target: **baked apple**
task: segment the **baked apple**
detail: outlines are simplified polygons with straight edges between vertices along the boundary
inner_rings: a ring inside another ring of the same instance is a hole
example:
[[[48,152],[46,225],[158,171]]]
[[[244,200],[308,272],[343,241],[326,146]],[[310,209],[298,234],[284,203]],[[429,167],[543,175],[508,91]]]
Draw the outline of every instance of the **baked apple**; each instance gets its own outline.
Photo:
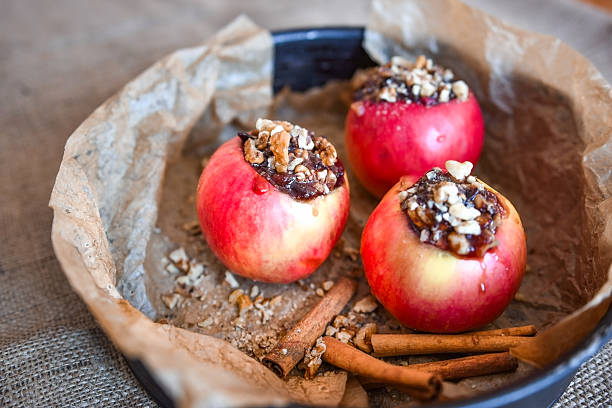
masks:
[[[259,119],[251,132],[242,132],[224,144],[214,153],[201,175],[197,189],[197,211],[203,234],[211,249],[230,270],[244,277],[265,282],[288,283],[308,276],[326,259],[343,231],[349,212],[349,185],[341,162],[333,145],[326,139],[290,122]]]
[[[443,333],[461,332],[477,328],[491,322],[503,312],[520,286],[526,263],[526,238],[518,213],[506,198],[470,174],[472,165],[468,162],[447,161],[447,173],[436,167],[428,172],[413,185],[409,178],[404,178],[388,191],[370,217],[362,234],[361,253],[366,276],[372,292],[387,310],[408,327],[421,331]]]
[[[357,177],[367,190],[380,197],[403,176],[413,183],[431,168],[443,166],[446,160],[452,159],[477,163],[482,147],[484,138],[484,128],[482,116],[477,100],[464,81],[456,79],[452,71],[434,64],[432,60],[420,55],[414,64],[400,57],[393,57],[387,65],[369,69],[354,77],[354,100],[347,115],[345,127],[345,136],[349,162]]]

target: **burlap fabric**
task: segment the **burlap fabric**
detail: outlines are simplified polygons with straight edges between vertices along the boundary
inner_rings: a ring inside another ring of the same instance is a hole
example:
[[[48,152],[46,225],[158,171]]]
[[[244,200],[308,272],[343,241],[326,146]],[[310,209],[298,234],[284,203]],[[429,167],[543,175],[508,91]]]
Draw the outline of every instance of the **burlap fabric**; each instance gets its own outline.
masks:
[[[0,406],[21,407],[46,406],[156,406],[134,377],[122,357],[97,326],[84,305],[70,288],[53,254],[50,239],[51,214],[47,204],[66,138],[90,112],[124,83],[162,56],[177,48],[192,45],[207,37],[240,12],[245,12],[261,25],[271,29],[337,24],[363,25],[366,21],[367,1],[311,0],[306,8],[302,2],[275,2],[274,8],[266,1],[228,2],[187,0],[177,3],[109,0],[104,2],[7,0],[0,5],[0,174],[0,301],[4,313],[0,321]],[[551,33],[564,39],[589,57],[608,79],[612,81],[612,58],[609,32],[612,16],[576,4],[549,0],[535,3],[526,1],[488,3],[480,0],[471,2],[527,28]],[[612,372],[612,344],[608,345],[584,365],[557,405],[582,407],[611,406]]]

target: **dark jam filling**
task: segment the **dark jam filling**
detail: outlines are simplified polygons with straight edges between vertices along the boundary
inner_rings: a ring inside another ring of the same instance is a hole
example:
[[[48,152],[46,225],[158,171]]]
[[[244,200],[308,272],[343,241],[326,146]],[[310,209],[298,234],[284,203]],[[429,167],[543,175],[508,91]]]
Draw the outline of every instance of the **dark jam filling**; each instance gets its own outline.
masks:
[[[435,169],[427,173],[434,177],[423,176],[408,191],[413,191],[402,203],[402,209],[406,210],[407,217],[410,225],[423,242],[433,245],[441,249],[451,251],[458,255],[469,257],[481,257],[489,250],[498,245],[495,235],[496,230],[507,213],[495,194],[487,189],[479,182],[458,181],[447,173]],[[463,222],[458,219],[450,216],[449,203],[436,203],[433,192],[443,181],[455,184],[458,189],[461,203],[468,208],[474,208],[480,210],[480,215],[473,219],[480,227],[480,234],[458,233],[456,227],[450,222]],[[458,251],[457,242],[461,242],[464,238],[469,246],[467,250]],[[418,207],[411,210],[409,204],[411,197],[415,199]],[[454,235],[454,245],[449,240],[450,234]],[[424,229],[428,232],[423,234]],[[445,212],[449,216],[444,216]]]
[[[295,171],[289,171],[281,173],[276,171],[274,167],[268,167],[267,163],[269,158],[275,158],[272,152],[269,148],[262,151],[265,160],[260,164],[249,163],[258,173],[279,190],[287,194],[296,200],[305,201],[327,194],[323,185],[327,186],[328,191],[330,192],[344,184],[344,167],[339,157],[332,166],[327,166],[323,163],[319,155],[312,151],[308,151],[307,158],[300,164],[305,167],[312,173],[317,174],[325,170],[332,172],[336,179],[331,178],[326,181],[317,180],[317,178],[300,181]],[[288,149],[290,156],[300,152],[297,144],[292,137]],[[251,134],[246,132],[239,132],[238,134],[243,144],[247,139],[252,138]],[[310,136],[314,137],[313,133],[309,132]]]

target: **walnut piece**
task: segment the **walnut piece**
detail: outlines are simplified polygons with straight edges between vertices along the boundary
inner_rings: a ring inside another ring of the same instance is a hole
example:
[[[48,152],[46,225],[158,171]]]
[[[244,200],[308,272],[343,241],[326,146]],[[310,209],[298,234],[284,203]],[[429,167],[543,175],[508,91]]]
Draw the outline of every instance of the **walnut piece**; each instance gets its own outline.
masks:
[[[270,138],[270,149],[274,155],[275,161],[275,167],[276,171],[280,173],[284,173],[288,171],[289,158],[289,154],[288,150],[290,141],[290,136],[288,132],[282,130],[272,134]]]
[[[264,160],[264,155],[261,151],[256,148],[255,143],[253,139],[247,139],[244,144],[245,159],[250,163],[255,164],[261,164]]]
[[[454,160],[449,160],[445,162],[445,166],[450,175],[454,178],[459,181],[463,181],[467,177],[469,176],[473,168],[473,164],[467,160],[462,163]]]
[[[367,295],[356,303],[353,307],[353,311],[360,313],[370,313],[374,311],[379,306],[375,299],[371,295]]]
[[[369,353],[373,351],[371,344],[371,336],[377,332],[377,325],[374,323],[368,323],[359,329],[352,342],[362,351]]]

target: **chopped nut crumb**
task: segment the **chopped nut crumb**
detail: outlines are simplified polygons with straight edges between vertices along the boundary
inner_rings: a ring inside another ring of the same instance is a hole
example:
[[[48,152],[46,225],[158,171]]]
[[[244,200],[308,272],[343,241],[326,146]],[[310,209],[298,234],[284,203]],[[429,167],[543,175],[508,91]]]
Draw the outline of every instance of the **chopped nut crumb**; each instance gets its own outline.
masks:
[[[467,160],[462,163],[454,160],[449,160],[445,162],[445,166],[449,173],[452,177],[459,181],[463,181],[465,178],[469,176],[473,168],[473,164]]]
[[[348,321],[349,322],[347,317],[342,315],[337,315],[334,319],[332,326],[335,328],[340,328],[345,326],[348,325]]]
[[[336,333],[335,337],[339,340],[344,343],[349,343],[351,340],[353,336],[352,337],[351,333],[345,330],[341,330]]]
[[[168,256],[169,259],[180,269],[187,272],[189,265],[189,258],[185,252],[184,248],[180,247],[172,251]]]
[[[317,288],[315,291],[316,295],[321,296],[319,297],[323,297],[325,294],[324,290],[321,288]]]
[[[323,290],[328,291],[333,287],[334,283],[334,282],[330,280],[322,283],[322,286]]]
[[[274,307],[280,303],[282,299],[282,295],[278,295],[274,297],[269,301],[269,303],[270,307]]]
[[[236,304],[238,300],[238,298],[244,294],[244,291],[241,289],[236,289],[230,294],[228,298],[228,302],[233,305],[234,304]]]
[[[360,254],[359,250],[351,247],[345,246],[343,249],[343,253],[347,256],[353,261],[355,261],[355,262],[359,260],[359,256]]]
[[[352,310],[358,313],[370,313],[374,311],[379,306],[375,299],[370,295],[368,295],[363,298],[354,304]]]
[[[211,317],[209,317],[203,321],[197,323],[197,326],[201,328],[207,328],[211,326],[214,322],[214,319]]]
[[[188,233],[190,235],[195,236],[201,234],[201,230],[199,221],[194,221],[186,223],[182,224],[182,229]]]
[[[327,326],[326,328],[325,335],[328,336],[334,336],[338,330],[335,327],[331,326]]]
[[[452,85],[452,90],[459,100],[463,101],[467,99],[469,93],[469,89],[467,85],[464,81],[460,80],[455,82]]]
[[[362,351],[369,353],[373,351],[371,344],[371,336],[377,332],[377,325],[374,323],[368,323],[359,329],[352,342]]]
[[[161,298],[164,304],[171,310],[175,308],[180,300],[181,300],[181,296],[178,294],[174,293],[172,294],[166,294],[161,296]]]
[[[326,346],[321,337],[319,337],[312,348],[312,349],[307,352],[305,356],[304,361],[306,367],[305,374],[305,378],[310,379],[314,378],[316,374],[322,363],[322,359],[321,356],[326,352]]]
[[[231,288],[235,288],[234,289],[239,287],[239,283],[238,282],[230,271],[226,271],[225,274],[225,282],[229,284]]]
[[[255,143],[253,139],[247,139],[244,143],[245,158],[249,163],[256,164],[261,164],[264,160],[264,153],[256,148]]]

